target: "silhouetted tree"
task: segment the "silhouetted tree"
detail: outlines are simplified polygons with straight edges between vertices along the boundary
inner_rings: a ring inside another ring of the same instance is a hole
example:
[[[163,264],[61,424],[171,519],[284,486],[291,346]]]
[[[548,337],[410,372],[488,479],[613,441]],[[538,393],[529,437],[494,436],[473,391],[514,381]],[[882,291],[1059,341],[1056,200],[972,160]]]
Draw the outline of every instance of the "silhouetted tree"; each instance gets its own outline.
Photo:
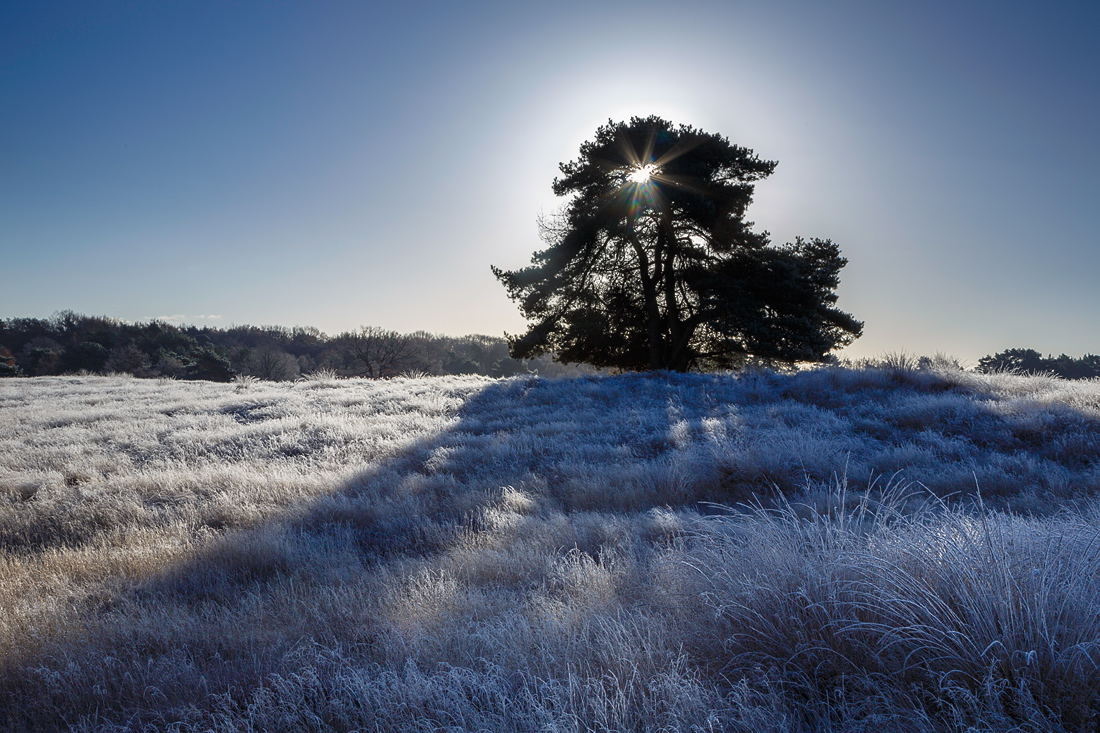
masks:
[[[166,376],[176,378],[229,380],[238,372],[254,374],[266,379],[286,379],[321,368],[351,375],[393,376],[407,370],[432,374],[472,373],[497,376],[536,370],[545,376],[584,373],[583,367],[550,362],[549,355],[525,363],[508,357],[508,343],[501,337],[477,335],[455,337],[419,332],[404,334],[372,327],[331,338],[313,327],[237,326],[229,329],[182,327],[159,321],[132,323],[105,317],[91,317],[64,310],[48,319],[22,318],[0,320],[0,343],[12,357],[0,357],[0,376],[47,375],[84,371],[125,371],[140,377]]]
[[[228,359],[213,347],[207,346],[199,350],[194,356],[194,361],[186,367],[185,374],[186,379],[222,382],[230,382],[235,375]]]
[[[861,335],[862,323],[834,307],[840,269],[847,263],[831,240],[800,240],[781,246],[771,246],[766,233],[755,233],[744,217],[756,182],[770,174],[776,165],[721,137],[655,117],[633,118],[627,123],[612,122],[598,129],[594,140],[582,144],[578,159],[562,165],[552,187],[556,195],[571,197],[561,216],[540,222],[547,249],[534,253],[531,266],[513,272],[491,268],[530,323],[527,333],[509,338],[512,357],[526,359],[553,351],[561,361],[632,370],[657,369],[683,370],[736,367],[751,359],[780,362],[817,361]]]
[[[1076,358],[1061,353],[1058,357],[1045,357],[1039,352],[1033,349],[1012,348],[979,359],[977,367],[978,371],[988,373],[1002,371],[1008,371],[1029,374],[1052,374],[1068,379],[1081,379],[1100,378],[1100,356],[1091,354]]]
[[[982,357],[978,363],[978,369],[983,372],[1006,371],[1015,371],[1033,373],[1048,371],[1048,364],[1040,352],[1032,349],[1024,349],[1012,348],[991,356]]]
[[[81,341],[66,349],[61,357],[61,370],[68,373],[81,371],[94,372],[99,372],[103,370],[110,354],[109,349],[94,341]]]
[[[150,359],[146,353],[132,344],[111,349],[104,365],[104,371],[118,373],[126,373],[136,377],[146,377],[152,375]]]
[[[1061,354],[1054,360],[1053,371],[1060,376],[1069,379],[1085,379],[1100,378],[1100,355],[1088,354],[1079,358],[1071,357],[1065,354]]]
[[[292,356],[281,350],[269,347],[262,347],[254,351],[246,363],[244,372],[263,380],[272,381],[288,381],[297,378],[300,372],[297,360]]]
[[[339,338],[353,362],[357,365],[359,373],[371,378],[381,378],[395,376],[403,370],[411,367],[416,352],[411,337],[380,328],[363,326],[359,330],[342,334]]]
[[[154,372],[159,376],[174,378],[181,378],[186,376],[188,364],[186,360],[173,352],[162,349],[158,351],[156,363],[153,368]]]
[[[54,375],[59,373],[62,348],[58,343],[51,338],[44,336],[36,336],[27,343],[22,350],[16,363],[26,375],[39,376]]]

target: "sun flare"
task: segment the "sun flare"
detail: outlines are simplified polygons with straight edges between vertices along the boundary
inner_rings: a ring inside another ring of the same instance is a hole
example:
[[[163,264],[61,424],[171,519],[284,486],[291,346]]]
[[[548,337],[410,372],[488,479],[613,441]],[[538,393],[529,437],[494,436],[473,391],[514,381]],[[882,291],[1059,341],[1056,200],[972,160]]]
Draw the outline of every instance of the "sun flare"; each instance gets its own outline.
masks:
[[[639,185],[647,183],[658,172],[656,165],[651,163],[635,167],[628,176],[628,180]]]

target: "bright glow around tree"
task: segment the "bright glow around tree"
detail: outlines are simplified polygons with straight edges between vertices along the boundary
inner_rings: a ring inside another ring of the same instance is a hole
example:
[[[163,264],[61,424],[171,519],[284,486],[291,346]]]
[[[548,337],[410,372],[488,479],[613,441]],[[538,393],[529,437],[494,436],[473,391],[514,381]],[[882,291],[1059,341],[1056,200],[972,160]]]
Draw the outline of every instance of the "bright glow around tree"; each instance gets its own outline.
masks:
[[[658,172],[655,164],[647,164],[636,168],[628,175],[628,180],[636,184],[645,184]]]

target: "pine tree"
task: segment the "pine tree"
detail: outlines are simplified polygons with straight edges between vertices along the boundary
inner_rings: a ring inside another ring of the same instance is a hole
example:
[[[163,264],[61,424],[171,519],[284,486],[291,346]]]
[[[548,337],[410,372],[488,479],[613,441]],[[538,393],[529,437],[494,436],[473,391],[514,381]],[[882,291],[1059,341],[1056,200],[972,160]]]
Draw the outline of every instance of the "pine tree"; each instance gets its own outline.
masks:
[[[820,361],[861,334],[862,323],[834,307],[840,269],[847,263],[831,240],[811,239],[773,247],[766,232],[756,233],[745,217],[757,181],[771,174],[776,165],[721,137],[654,117],[634,118],[628,123],[609,122],[581,147],[578,159],[560,166],[562,175],[552,183],[555,194],[569,199],[561,215],[542,222],[543,237],[549,247],[532,255],[532,265],[516,271],[492,270],[530,322],[527,333],[509,338],[512,357],[526,359],[553,351],[559,360],[629,370],[667,369],[676,371],[737,367],[749,360],[776,362]]]

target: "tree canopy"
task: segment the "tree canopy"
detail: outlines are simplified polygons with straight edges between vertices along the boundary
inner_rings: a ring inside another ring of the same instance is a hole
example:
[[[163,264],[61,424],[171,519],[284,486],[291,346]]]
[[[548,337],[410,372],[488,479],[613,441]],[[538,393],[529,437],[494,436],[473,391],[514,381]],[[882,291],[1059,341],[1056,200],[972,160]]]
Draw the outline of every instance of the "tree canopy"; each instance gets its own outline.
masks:
[[[634,118],[627,123],[611,121],[598,129],[593,140],[583,143],[578,159],[560,165],[561,176],[553,181],[554,194],[569,198],[559,215],[539,222],[547,248],[534,253],[530,266],[514,271],[491,268],[530,323],[526,334],[508,337],[513,358],[527,358],[554,352],[559,360],[630,370],[668,369],[677,371],[737,367],[750,360],[787,363],[824,360],[829,352],[861,335],[862,323],[834,307],[840,269],[847,263],[831,240],[805,239],[773,247],[766,232],[756,233],[744,215],[753,198],[754,182],[769,176],[777,165],[721,137],[656,117]]]
[[[223,381],[240,374],[271,381],[284,381],[315,372],[331,373],[343,377],[385,378],[402,375],[478,374],[500,377],[533,372],[551,376],[591,372],[587,367],[552,362],[549,357],[524,361],[510,359],[507,340],[494,336],[472,335],[458,337],[419,332],[404,334],[368,326],[329,337],[316,328],[238,325],[225,330],[212,327],[179,326],[161,321],[135,323],[65,311],[48,318],[0,318],[0,377],[39,376],[98,373],[128,373],[136,377],[163,377]]]
[[[1011,372],[1039,374],[1052,374],[1067,379],[1089,379],[1100,378],[1100,355],[1088,354],[1078,358],[1071,357],[1063,353],[1056,357],[1052,356],[1045,357],[1035,349],[1011,348],[995,354],[983,357],[978,361],[977,370],[986,373],[1006,371]]]

